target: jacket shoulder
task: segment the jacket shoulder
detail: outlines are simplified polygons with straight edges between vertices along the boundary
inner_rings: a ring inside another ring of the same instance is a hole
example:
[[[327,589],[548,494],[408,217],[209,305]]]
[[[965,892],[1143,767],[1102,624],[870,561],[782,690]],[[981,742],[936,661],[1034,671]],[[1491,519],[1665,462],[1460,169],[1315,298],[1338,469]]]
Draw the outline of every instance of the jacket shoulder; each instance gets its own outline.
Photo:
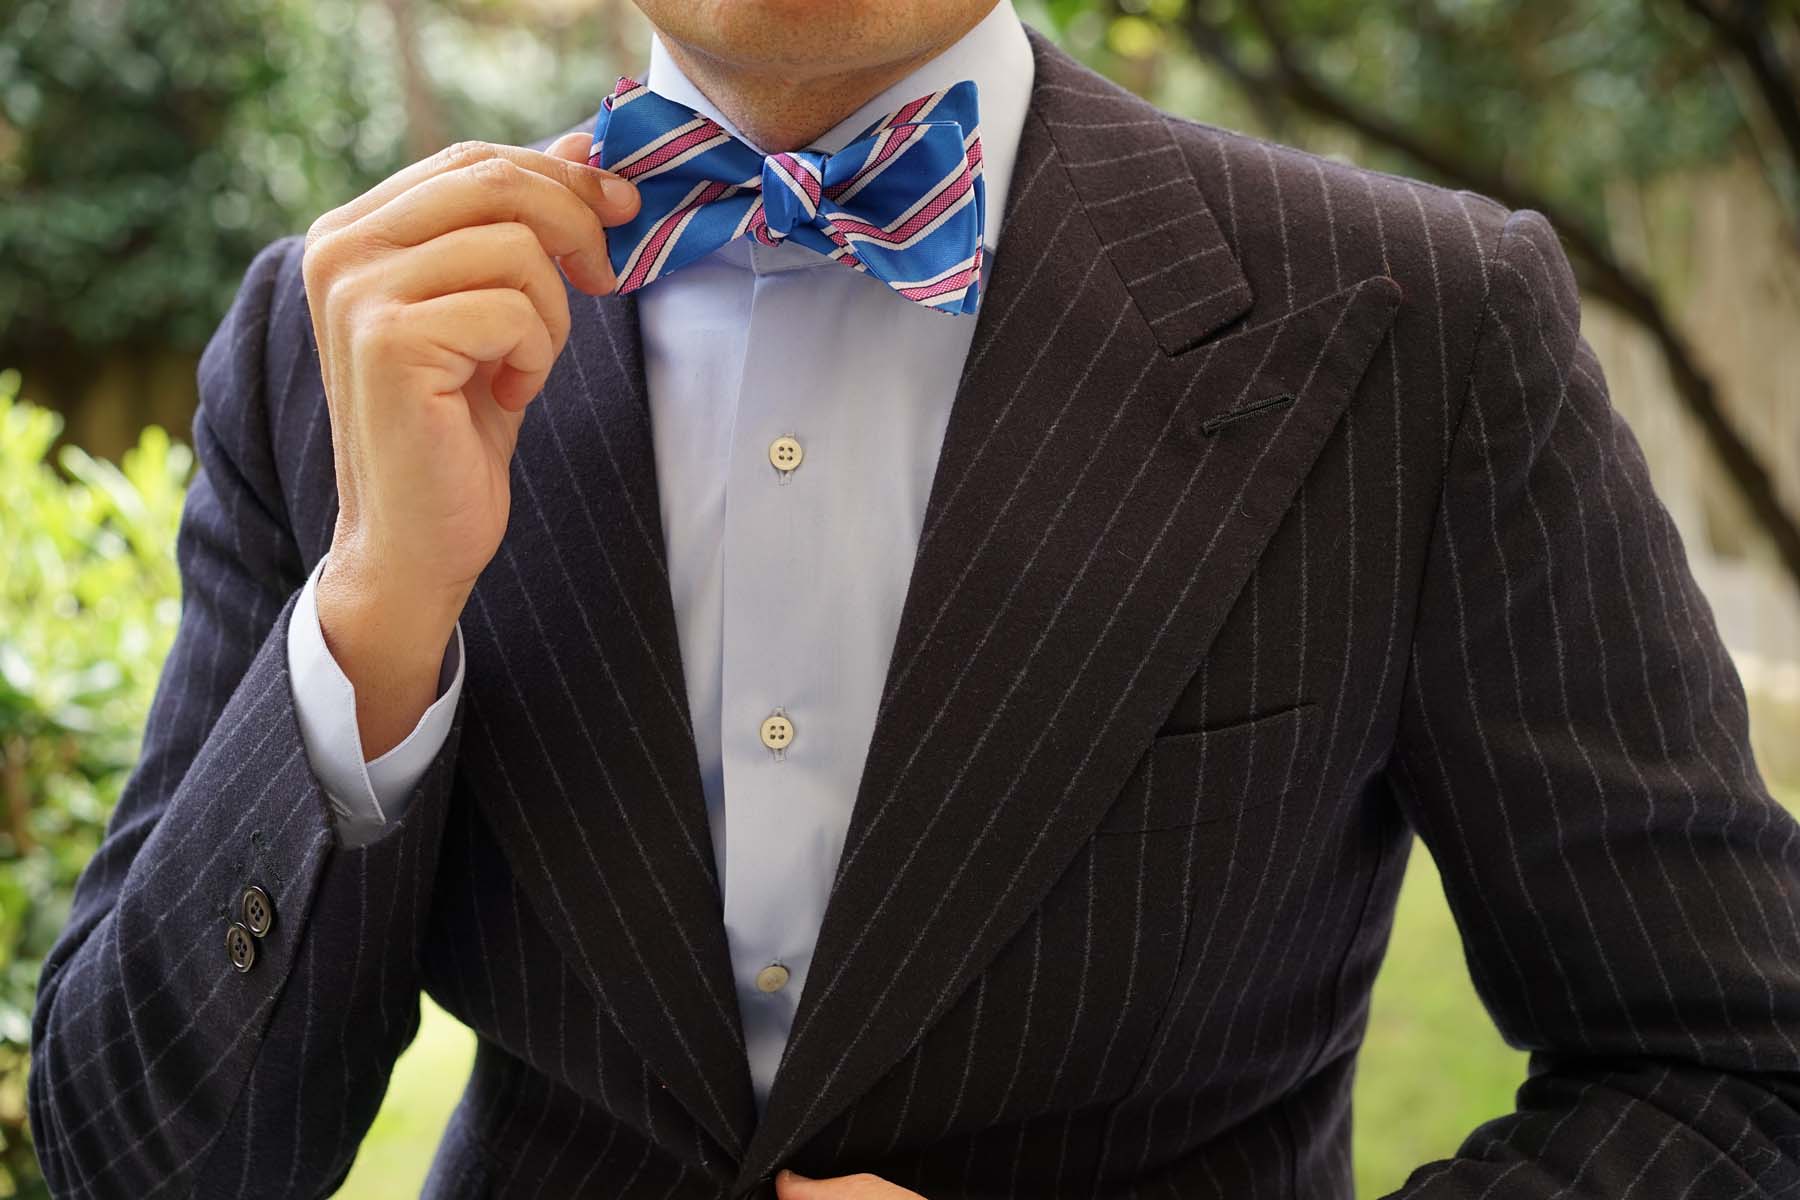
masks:
[[[198,370],[199,398],[191,433],[204,462],[227,463],[251,488],[259,504],[291,529],[309,566],[328,542],[337,511],[328,414],[302,269],[304,237],[293,233],[268,242],[250,261],[230,305],[203,352]]]
[[[1483,195],[1369,168],[1164,112],[1164,120],[1257,296],[1258,313],[1272,316],[1378,274],[1394,279],[1409,302],[1424,302],[1469,324],[1479,314],[1512,210]]]
[[[1172,141],[1252,289],[1256,301],[1246,320],[1258,324],[1373,276],[1384,275],[1399,283],[1406,304],[1421,300],[1466,325],[1480,312],[1492,261],[1511,214],[1506,207],[1482,195],[1373,170],[1167,112],[1067,55],[1047,38],[1032,31],[1037,72],[1033,106],[1048,123],[1059,145],[1079,158],[1109,162],[1112,170],[1141,173],[1146,190],[1161,184],[1170,158],[1160,151]],[[1108,140],[1126,151],[1109,154],[1092,144]]]

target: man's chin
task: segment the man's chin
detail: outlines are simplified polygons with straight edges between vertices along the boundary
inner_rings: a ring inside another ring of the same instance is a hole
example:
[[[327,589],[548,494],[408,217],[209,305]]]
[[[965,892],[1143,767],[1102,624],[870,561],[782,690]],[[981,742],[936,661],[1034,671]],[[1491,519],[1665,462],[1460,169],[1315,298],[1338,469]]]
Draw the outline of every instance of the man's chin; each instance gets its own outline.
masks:
[[[994,0],[699,0],[634,0],[663,37],[680,42],[688,51],[735,70],[756,72],[781,71],[800,79],[819,79],[913,61],[952,41],[993,8]]]

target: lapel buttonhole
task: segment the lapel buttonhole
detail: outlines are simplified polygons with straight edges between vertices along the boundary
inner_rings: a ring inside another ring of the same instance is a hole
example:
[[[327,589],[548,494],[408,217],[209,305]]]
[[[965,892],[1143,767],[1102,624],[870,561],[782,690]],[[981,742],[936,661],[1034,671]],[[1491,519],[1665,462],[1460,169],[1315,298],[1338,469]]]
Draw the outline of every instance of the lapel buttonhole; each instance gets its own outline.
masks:
[[[1298,397],[1292,393],[1280,393],[1212,416],[1201,423],[1200,430],[1204,435],[1212,436],[1227,424],[1268,410],[1295,401]]]

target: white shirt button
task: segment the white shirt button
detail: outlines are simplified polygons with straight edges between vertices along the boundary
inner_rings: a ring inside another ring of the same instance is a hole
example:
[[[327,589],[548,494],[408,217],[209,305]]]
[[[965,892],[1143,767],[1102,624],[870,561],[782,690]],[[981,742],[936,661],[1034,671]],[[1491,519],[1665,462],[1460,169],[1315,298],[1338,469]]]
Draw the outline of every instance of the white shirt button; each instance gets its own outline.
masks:
[[[785,435],[776,439],[770,444],[768,453],[771,464],[784,475],[793,471],[802,463],[804,452],[799,441],[793,437]]]
[[[779,756],[791,743],[795,734],[794,727],[782,708],[777,708],[774,713],[763,721],[760,728],[760,737],[763,744]]]
[[[785,987],[790,977],[790,971],[777,961],[765,967],[758,972],[755,980],[757,988],[764,993],[774,993]]]

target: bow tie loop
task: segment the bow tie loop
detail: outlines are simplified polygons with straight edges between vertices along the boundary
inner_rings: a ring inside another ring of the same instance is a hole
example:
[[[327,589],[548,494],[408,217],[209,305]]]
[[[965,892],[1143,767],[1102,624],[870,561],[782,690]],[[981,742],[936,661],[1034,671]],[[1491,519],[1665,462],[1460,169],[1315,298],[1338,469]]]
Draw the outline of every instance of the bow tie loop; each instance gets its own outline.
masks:
[[[764,158],[761,175],[762,201],[765,219],[762,224],[771,236],[768,241],[777,240],[789,234],[796,225],[812,224],[818,216],[822,199],[826,156],[817,152],[776,153]]]
[[[874,276],[903,298],[935,311],[968,315],[977,309],[983,252],[985,201],[975,83],[967,80],[918,98],[880,119],[836,154],[809,150],[763,155],[702,114],[623,77],[597,115],[589,163],[630,179],[639,187],[639,214],[608,233],[608,250],[622,293],[636,290],[742,236],[771,245],[786,240],[815,251],[836,263]]]

